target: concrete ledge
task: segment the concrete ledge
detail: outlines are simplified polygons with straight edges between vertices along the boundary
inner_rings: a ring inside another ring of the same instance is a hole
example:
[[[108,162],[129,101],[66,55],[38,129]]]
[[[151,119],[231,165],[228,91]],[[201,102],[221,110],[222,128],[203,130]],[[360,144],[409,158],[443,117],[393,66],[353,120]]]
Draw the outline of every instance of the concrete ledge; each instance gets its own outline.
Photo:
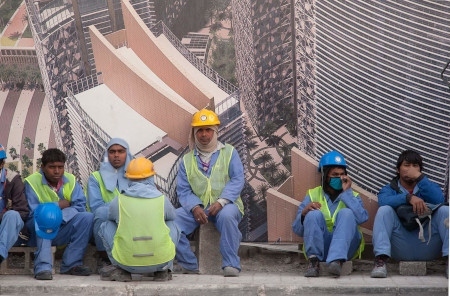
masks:
[[[32,258],[36,249],[35,247],[12,247],[8,253],[8,257],[0,266],[0,274],[5,275],[34,275],[33,266],[33,262]],[[10,265],[11,253],[16,253],[23,254],[24,258],[24,264],[19,263],[11,264]],[[52,247],[53,262],[55,262],[55,257],[56,247]],[[55,275],[55,267],[53,263],[53,269],[52,271]]]
[[[427,262],[425,261],[400,261],[399,264],[399,273],[400,275],[409,276],[425,276],[427,272]]]
[[[35,296],[40,295],[126,295],[143,296],[156,295],[160,296],[185,295],[207,296],[226,295],[284,295],[288,296],[293,295],[311,296],[324,295],[381,295],[385,296],[412,295],[419,295],[448,296],[448,281],[444,276],[406,277],[398,275],[391,275],[386,279],[371,279],[367,273],[353,272],[349,277],[329,278],[306,278],[296,273],[283,274],[244,272],[237,278],[228,278],[217,275],[192,275],[174,274],[173,280],[168,282],[157,282],[149,281],[125,283],[100,280],[98,274],[85,277],[70,276],[57,274],[52,281],[37,281],[28,276],[1,276],[1,295]]]

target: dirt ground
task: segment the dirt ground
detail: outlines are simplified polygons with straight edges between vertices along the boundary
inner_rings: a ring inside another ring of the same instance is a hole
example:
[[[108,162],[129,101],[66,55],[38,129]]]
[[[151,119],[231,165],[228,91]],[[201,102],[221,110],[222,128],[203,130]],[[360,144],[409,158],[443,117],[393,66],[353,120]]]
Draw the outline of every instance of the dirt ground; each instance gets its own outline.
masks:
[[[241,259],[242,272],[283,273],[296,273],[302,276],[307,266],[307,262],[302,253],[282,252],[255,248],[255,249],[240,255]],[[369,274],[373,267],[373,258],[368,258],[366,259],[360,259],[352,260],[353,266],[353,272],[361,272]],[[437,260],[427,262],[427,275],[436,274],[444,274],[446,263],[445,259],[439,259]],[[387,266],[390,273],[399,273],[399,262],[390,259]]]
[[[305,265],[305,260],[300,253],[289,253],[274,251],[260,249],[256,249],[248,252],[247,256],[240,254],[241,262],[242,272],[250,271],[255,272],[282,273],[300,273]]]

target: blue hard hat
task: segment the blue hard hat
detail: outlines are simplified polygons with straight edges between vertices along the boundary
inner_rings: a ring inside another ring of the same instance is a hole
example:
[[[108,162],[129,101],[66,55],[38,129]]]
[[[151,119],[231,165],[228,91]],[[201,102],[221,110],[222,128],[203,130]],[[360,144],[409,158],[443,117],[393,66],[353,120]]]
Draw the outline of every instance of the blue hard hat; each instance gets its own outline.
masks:
[[[325,153],[321,158],[319,162],[318,169],[319,172],[321,172],[323,167],[326,166],[341,166],[347,169],[347,165],[344,156],[340,153],[334,150],[331,151],[326,153]]]
[[[51,202],[39,204],[34,213],[35,225],[35,229],[37,236],[41,237],[41,238],[50,240],[55,238],[59,230],[60,226],[62,222],[62,211],[56,203]]]
[[[3,146],[0,144],[0,160],[2,159],[6,159],[7,157],[6,152]]]

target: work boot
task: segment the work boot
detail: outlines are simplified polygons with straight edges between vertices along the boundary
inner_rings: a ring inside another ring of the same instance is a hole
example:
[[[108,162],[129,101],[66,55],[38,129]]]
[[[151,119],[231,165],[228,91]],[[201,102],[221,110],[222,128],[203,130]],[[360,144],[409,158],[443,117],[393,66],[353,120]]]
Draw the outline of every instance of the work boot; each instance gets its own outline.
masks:
[[[117,267],[113,265],[108,265],[98,270],[98,272],[101,278],[101,280],[104,276],[105,278],[110,276],[111,275],[113,271],[117,269]]]
[[[239,270],[236,268],[229,266],[228,266],[223,269],[224,277],[238,277],[239,275]]]
[[[320,265],[319,259],[316,257],[310,257],[308,260],[308,266],[306,271],[304,275],[306,277],[319,277]]]
[[[172,273],[168,270],[164,270],[162,271],[156,271],[154,274],[154,281],[156,281],[160,282],[172,280]]]
[[[371,277],[374,278],[385,278],[387,277],[387,273],[386,262],[389,257],[388,257],[385,255],[379,255],[381,256],[376,256],[373,269],[371,272]]]
[[[182,274],[200,274],[199,270],[193,270],[187,269],[183,267],[181,269]]]
[[[120,268],[120,267],[112,265],[110,265],[105,267],[100,270],[100,279],[104,281],[112,281],[127,282],[132,281],[131,273]]]
[[[35,279],[38,280],[50,280],[54,279],[52,277],[52,271],[45,270],[40,272],[39,272],[35,275]]]
[[[329,273],[337,277],[339,277],[341,274],[342,264],[343,264],[341,260],[334,260],[336,261],[333,261],[329,264],[328,269]]]
[[[65,272],[60,273],[62,274],[72,275],[81,276],[88,276],[93,273],[92,272],[90,268],[88,266],[80,265],[81,266],[76,266],[72,268]]]

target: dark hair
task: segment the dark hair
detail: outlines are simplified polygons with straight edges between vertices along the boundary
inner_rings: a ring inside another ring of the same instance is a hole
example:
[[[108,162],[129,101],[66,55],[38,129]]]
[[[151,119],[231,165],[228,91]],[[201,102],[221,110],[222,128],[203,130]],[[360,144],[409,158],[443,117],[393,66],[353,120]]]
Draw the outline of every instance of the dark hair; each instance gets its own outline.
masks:
[[[423,160],[419,153],[415,151],[411,150],[405,150],[399,155],[396,166],[397,170],[398,170],[403,162],[406,161],[412,164],[418,164],[420,168],[420,171],[422,171],[423,165]]]
[[[324,177],[325,178],[327,177],[331,169],[335,168],[339,168],[344,169],[346,176],[347,174],[347,170],[345,166],[333,165],[326,165],[328,166],[323,166],[322,169]]]
[[[42,165],[44,166],[48,164],[48,163],[57,162],[61,162],[65,163],[66,161],[66,157],[64,153],[60,150],[56,148],[51,148],[43,152],[41,160]]]

